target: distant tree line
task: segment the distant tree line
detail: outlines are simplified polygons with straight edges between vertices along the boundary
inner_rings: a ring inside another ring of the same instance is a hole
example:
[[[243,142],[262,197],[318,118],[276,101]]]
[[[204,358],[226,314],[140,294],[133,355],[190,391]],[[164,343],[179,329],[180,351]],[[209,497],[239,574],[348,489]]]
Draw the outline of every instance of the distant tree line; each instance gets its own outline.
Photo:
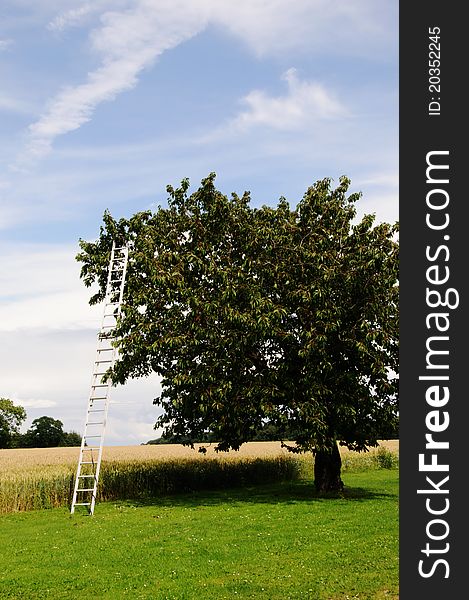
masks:
[[[67,432],[63,431],[63,422],[48,416],[42,416],[33,420],[31,426],[26,433],[21,433],[20,428],[27,416],[24,407],[16,405],[10,400],[5,398],[0,398],[0,448],[39,448],[65,446],[77,446],[81,445],[81,435],[75,431]]]
[[[298,433],[290,427],[286,426],[285,428],[281,429],[275,424],[271,422],[266,422],[262,427],[255,431],[249,441],[293,441]],[[195,443],[215,443],[218,441],[213,432],[206,432],[195,439],[185,436],[179,436],[168,434],[164,434],[160,437],[146,442],[146,445],[173,444],[178,444],[191,445]],[[398,439],[399,436],[398,427],[390,427],[388,431],[384,432],[383,439]]]
[[[285,428],[281,430],[278,426],[273,423],[267,422],[253,433],[249,441],[268,441],[291,440],[295,438],[295,432],[289,428]],[[216,443],[218,440],[213,432],[206,432],[194,438],[186,436],[180,436],[169,434],[164,434],[160,437],[147,442],[146,445],[171,444],[178,444],[191,445],[195,443]]]

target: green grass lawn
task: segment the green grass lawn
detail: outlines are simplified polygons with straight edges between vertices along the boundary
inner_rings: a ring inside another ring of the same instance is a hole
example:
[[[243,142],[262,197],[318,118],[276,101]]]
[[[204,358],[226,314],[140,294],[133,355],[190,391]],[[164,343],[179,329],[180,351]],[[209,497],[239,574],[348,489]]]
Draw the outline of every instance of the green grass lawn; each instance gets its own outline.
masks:
[[[97,504],[94,516],[72,515],[64,508],[4,515],[0,516],[0,599],[72,599],[103,600],[138,599],[210,600],[258,598],[268,600],[377,600],[398,598],[398,470],[382,469],[343,474],[346,490],[342,498],[316,497],[311,482],[304,481],[213,492],[201,492],[154,499],[147,502],[117,502]]]

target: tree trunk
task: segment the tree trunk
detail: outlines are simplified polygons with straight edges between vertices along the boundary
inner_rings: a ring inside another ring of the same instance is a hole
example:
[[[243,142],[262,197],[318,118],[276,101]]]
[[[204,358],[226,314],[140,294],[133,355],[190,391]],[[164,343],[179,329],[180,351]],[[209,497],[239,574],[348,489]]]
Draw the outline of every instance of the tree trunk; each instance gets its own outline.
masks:
[[[342,491],[344,486],[340,476],[341,474],[341,456],[337,444],[334,444],[330,450],[320,450],[315,453],[314,472],[314,483],[317,492],[321,492]]]

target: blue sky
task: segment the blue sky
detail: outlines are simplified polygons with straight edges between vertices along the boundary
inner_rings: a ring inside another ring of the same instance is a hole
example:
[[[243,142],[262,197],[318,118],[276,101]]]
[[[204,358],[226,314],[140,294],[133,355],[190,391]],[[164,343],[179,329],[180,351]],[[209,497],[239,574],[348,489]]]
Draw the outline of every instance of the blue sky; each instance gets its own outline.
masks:
[[[63,420],[65,430],[82,428],[102,307],[88,307],[88,292],[80,282],[75,258],[79,238],[95,239],[105,208],[118,217],[166,204],[166,184],[176,185],[187,176],[194,189],[209,172],[217,172],[217,186],[225,193],[251,191],[253,205],[274,204],[284,195],[293,206],[316,179],[346,175],[352,180],[351,191],[362,191],[359,213],[375,213],[378,221],[398,220],[398,1],[392,0],[203,0],[3,0],[0,29],[0,395],[26,407],[29,421],[44,414]],[[158,414],[151,401],[158,393],[157,377],[130,383],[113,391],[106,442],[110,444],[137,444],[157,436],[152,427]]]

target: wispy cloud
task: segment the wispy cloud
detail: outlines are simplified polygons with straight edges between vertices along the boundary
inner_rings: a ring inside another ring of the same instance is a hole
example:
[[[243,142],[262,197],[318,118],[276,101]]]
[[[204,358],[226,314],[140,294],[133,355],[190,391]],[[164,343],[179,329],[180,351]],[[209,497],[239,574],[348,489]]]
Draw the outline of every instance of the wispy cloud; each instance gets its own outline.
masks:
[[[94,71],[88,74],[87,81],[81,85],[66,87],[52,99],[46,112],[34,123],[29,126],[29,141],[27,150],[20,163],[45,156],[51,149],[53,142],[58,136],[74,131],[90,120],[97,106],[103,102],[115,99],[117,95],[136,86],[139,74],[153,63],[155,59],[165,51],[176,46],[195,35],[205,24],[200,11],[186,2],[162,2],[156,4],[147,0],[140,0],[135,8],[124,11],[105,12],[101,17],[101,26],[93,30],[90,35],[92,49],[101,56],[101,65]],[[62,28],[72,18],[69,10],[68,17],[63,16],[60,21]],[[85,4],[79,14],[83,16],[90,10]]]
[[[13,41],[9,39],[0,39],[0,52],[1,52],[8,49],[13,43]]]
[[[109,2],[104,2],[96,0],[93,3],[89,2],[83,3],[80,7],[71,9],[64,11],[56,16],[48,23],[47,27],[50,31],[61,32],[70,27],[76,27],[81,25],[86,21],[88,17],[103,10],[104,5],[109,4]]]

